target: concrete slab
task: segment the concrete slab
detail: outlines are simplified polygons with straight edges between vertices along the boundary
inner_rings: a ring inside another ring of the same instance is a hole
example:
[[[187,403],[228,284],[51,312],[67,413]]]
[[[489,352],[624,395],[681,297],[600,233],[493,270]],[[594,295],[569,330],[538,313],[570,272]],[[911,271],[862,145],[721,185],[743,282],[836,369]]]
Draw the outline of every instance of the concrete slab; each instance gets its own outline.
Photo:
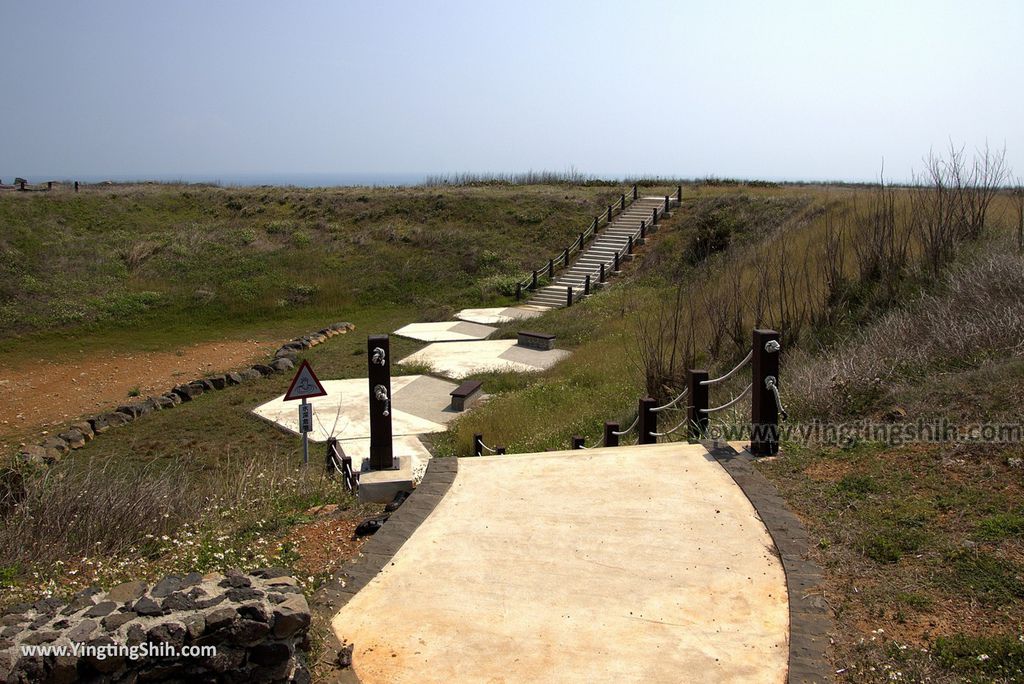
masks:
[[[411,461],[397,456],[395,462],[396,467],[392,469],[373,471],[367,470],[361,473],[359,478],[358,499],[363,502],[376,503],[387,503],[393,500],[401,492],[411,493],[414,488]]]
[[[390,682],[785,682],[787,673],[788,603],[785,577],[769,535],[741,490],[700,445],[673,444],[462,459],[452,488],[381,573],[350,600],[331,622],[338,639],[354,645],[353,670],[363,684]]]
[[[505,323],[515,320],[533,318],[551,310],[551,308],[538,305],[525,304],[512,307],[465,309],[458,312],[455,317],[460,320],[487,325],[492,325]]]
[[[461,414],[450,409],[450,393],[458,385],[428,376],[411,375],[392,377],[392,428],[394,436],[411,435],[445,431],[446,423]],[[328,396],[310,399],[314,413],[313,430],[310,434],[310,441],[326,441],[332,434],[339,440],[368,438],[370,434],[368,408],[369,387],[367,378],[322,381]],[[298,435],[298,401],[284,402],[282,395],[254,409],[254,414]]]
[[[394,437],[392,444],[393,455],[406,460],[411,464],[413,482],[418,484],[422,479],[429,461],[432,457],[430,453],[418,438],[410,435],[406,436]],[[344,454],[352,458],[353,468],[358,471],[364,472],[369,469],[369,454],[370,439],[352,439],[338,441]]]
[[[404,326],[393,333],[400,336],[427,342],[484,340],[496,331],[496,328],[471,322],[458,321],[415,323]]]
[[[535,372],[546,369],[569,356],[570,352],[563,350],[540,351],[517,346],[516,340],[488,340],[475,342],[452,342],[432,344],[400,361],[400,363],[414,363],[427,365],[435,372],[452,378],[459,379],[486,372]]]

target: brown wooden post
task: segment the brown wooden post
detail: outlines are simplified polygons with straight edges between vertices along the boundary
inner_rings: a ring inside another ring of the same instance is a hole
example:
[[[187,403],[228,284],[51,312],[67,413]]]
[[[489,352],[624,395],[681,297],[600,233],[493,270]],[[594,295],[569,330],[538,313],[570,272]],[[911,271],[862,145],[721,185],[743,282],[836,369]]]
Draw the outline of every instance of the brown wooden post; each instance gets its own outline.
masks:
[[[606,273],[605,264],[602,262],[600,265],[599,279],[599,283],[604,283],[606,280]]]
[[[592,230],[595,237],[598,233],[599,226],[598,225],[599,222],[597,218],[595,218],[592,224]]]
[[[538,274],[537,270],[533,270],[532,276],[531,289],[536,290],[538,286]]]
[[[709,423],[709,415],[705,412],[709,405],[709,386],[700,384],[710,378],[707,370],[688,369],[686,373],[687,393],[687,434],[690,439],[699,440],[706,436]]]
[[[627,239],[627,254],[632,254],[634,247],[634,240],[632,235],[629,235]]]
[[[776,455],[779,449],[779,438],[778,427],[779,415],[775,396],[771,389],[772,385],[779,387],[779,333],[769,329],[754,329],[753,335],[751,444],[751,453],[756,456]]]
[[[625,194],[622,194],[620,200],[620,211],[623,211],[625,208],[626,197]]]
[[[584,244],[585,232],[581,232],[579,235],[579,245],[578,247],[579,251],[583,251]]]
[[[553,259],[549,259],[548,270],[548,278],[553,280],[554,276],[554,263]]]
[[[79,192],[79,183],[80,182],[76,181],[74,183],[74,190],[76,193]]]
[[[620,431],[619,423],[615,422],[605,422],[604,426],[603,447],[615,447],[619,446],[619,436],[613,433]]]
[[[612,205],[609,205],[607,209],[607,222],[610,223],[612,222]]]
[[[677,203],[681,204],[682,194],[682,187],[680,184],[677,188],[676,195]]]
[[[669,195],[665,195],[664,200],[664,212],[668,214],[670,207],[670,197]]]
[[[589,296],[591,289],[591,275],[588,273],[585,277],[584,296]]]
[[[569,259],[569,249],[568,247],[563,250],[563,259],[562,257],[563,268],[567,268],[570,262]]]
[[[632,197],[634,201],[638,198],[638,191],[637,184],[632,185]]]
[[[641,220],[640,227],[640,237],[645,239],[646,235],[646,220]]]
[[[658,212],[656,206],[652,211],[651,225],[653,226],[657,225],[658,219]]]
[[[516,286],[515,297],[517,301],[521,299],[522,295],[522,284],[517,282]]]
[[[474,456],[483,456],[483,435],[478,433],[473,435],[473,446]]]
[[[585,441],[584,437],[576,435],[572,437],[571,444],[572,450],[576,450],[583,449]]]
[[[571,285],[567,287],[567,306],[571,307],[573,304],[573,289]]]
[[[639,417],[638,421],[639,437],[638,444],[656,444],[657,438],[653,433],[657,432],[657,413],[651,410],[656,407],[656,403],[654,399],[650,397],[645,397],[639,400]]]
[[[502,445],[496,445],[495,448],[495,455],[505,455],[507,451],[507,447]]]
[[[620,270],[620,255],[617,250],[614,254],[614,262],[613,273],[618,273]]]
[[[390,352],[388,335],[370,335],[367,339],[367,350],[369,393],[370,443],[370,470],[387,470],[395,467],[392,449],[392,394],[390,368]]]

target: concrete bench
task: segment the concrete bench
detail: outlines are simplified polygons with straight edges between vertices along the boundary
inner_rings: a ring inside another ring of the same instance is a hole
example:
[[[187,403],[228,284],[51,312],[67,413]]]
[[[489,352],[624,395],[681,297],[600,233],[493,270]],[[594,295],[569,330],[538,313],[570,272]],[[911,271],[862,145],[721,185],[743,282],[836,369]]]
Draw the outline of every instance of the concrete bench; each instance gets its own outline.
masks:
[[[554,335],[543,333],[521,331],[517,333],[517,344],[520,346],[538,350],[545,351],[554,349],[555,337]]]
[[[451,408],[456,411],[463,411],[470,407],[474,403],[482,396],[482,382],[478,381],[468,381],[463,383],[450,393],[451,398]]]

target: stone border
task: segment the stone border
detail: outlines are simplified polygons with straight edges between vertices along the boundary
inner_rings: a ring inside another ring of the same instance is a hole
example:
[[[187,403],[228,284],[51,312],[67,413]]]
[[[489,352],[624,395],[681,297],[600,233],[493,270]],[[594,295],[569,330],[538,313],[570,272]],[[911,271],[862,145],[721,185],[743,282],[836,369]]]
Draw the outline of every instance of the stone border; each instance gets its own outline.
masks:
[[[314,614],[323,619],[328,625],[324,646],[326,650],[341,653],[343,647],[330,627],[330,622],[337,613],[390,562],[393,557],[434,509],[454,482],[458,469],[458,458],[452,457],[435,458],[430,459],[423,479],[406,501],[392,514],[388,520],[364,545],[358,557],[345,567],[315,593],[312,600]],[[359,681],[351,667],[342,669],[337,667],[327,681],[353,684]]]
[[[299,353],[325,342],[328,338],[354,330],[355,326],[348,322],[339,322],[307,335],[290,340],[276,350],[268,364],[257,364],[239,371],[233,371],[205,377],[177,385],[161,395],[123,404],[111,411],[78,421],[46,432],[38,443],[21,446],[17,453],[17,460],[30,466],[47,467],[58,462],[71,451],[84,447],[86,443],[112,428],[123,426],[153,411],[173,408],[184,402],[191,401],[205,392],[218,390],[293,369]]]
[[[800,521],[787,507],[775,487],[752,466],[755,460],[748,452],[737,452],[732,446],[708,441],[705,446],[711,455],[728,473],[750,501],[772,538],[780,557],[786,577],[790,621],[789,636],[788,683],[795,684],[833,682],[833,671],[826,652],[833,623],[824,594],[822,569],[807,557],[812,545]]]

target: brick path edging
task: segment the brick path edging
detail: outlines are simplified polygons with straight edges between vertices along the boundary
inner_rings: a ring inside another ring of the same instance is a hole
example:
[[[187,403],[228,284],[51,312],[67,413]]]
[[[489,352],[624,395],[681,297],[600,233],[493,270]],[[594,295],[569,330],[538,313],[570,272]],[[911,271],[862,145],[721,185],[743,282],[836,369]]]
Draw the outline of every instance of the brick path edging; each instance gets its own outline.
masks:
[[[727,445],[712,442],[704,444],[711,455],[726,471],[740,488],[754,507],[773,540],[781,559],[786,578],[790,621],[788,672],[788,684],[803,684],[833,682],[832,668],[826,655],[832,623],[832,618],[824,595],[822,569],[808,558],[811,542],[799,519],[790,511],[774,486],[753,467],[754,458],[747,452],[741,453]]]
[[[341,570],[336,576],[317,591],[312,600],[312,610],[329,624],[332,618],[387,565],[398,551],[439,503],[453,483],[458,470],[458,459],[453,457],[431,458],[422,480],[409,497],[378,531],[364,544],[359,556]],[[354,684],[359,681],[352,668],[336,669],[331,682]],[[324,648],[333,654],[342,649],[342,645],[337,639],[332,630],[328,629],[325,640]]]

